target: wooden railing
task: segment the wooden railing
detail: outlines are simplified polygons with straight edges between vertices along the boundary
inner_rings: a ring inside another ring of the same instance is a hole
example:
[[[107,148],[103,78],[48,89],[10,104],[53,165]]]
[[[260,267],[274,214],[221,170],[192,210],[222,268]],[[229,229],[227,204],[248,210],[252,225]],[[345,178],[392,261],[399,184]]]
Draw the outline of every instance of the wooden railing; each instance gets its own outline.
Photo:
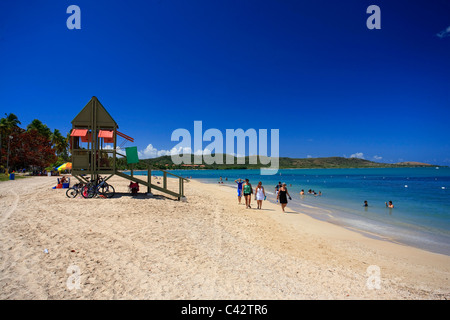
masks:
[[[184,181],[190,181],[187,179],[182,177],[161,169],[153,169],[150,165],[146,164],[147,168],[147,181],[137,178],[134,174],[134,170],[132,166],[129,175],[122,172],[116,170],[115,174],[127,179],[140,183],[147,186],[147,192],[151,193],[152,189],[154,189],[161,192],[166,193],[178,198],[180,201],[184,196]],[[163,175],[162,187],[151,183],[152,171],[162,171]],[[168,189],[167,184],[167,179],[168,175],[178,178],[178,192]]]

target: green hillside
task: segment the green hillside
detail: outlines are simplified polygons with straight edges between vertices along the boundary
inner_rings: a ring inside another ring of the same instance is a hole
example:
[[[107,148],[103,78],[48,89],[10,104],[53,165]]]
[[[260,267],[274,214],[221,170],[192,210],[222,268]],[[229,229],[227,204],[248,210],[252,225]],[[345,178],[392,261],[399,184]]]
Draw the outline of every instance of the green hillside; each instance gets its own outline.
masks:
[[[416,167],[433,166],[429,164],[409,162],[405,163],[391,164],[375,162],[363,159],[355,158],[334,157],[312,158],[297,158],[279,157],[279,169],[294,168],[376,168],[399,167]],[[262,167],[268,167],[271,165],[262,165],[259,161],[255,164],[250,164],[250,157],[245,157],[245,164],[237,164],[238,158],[233,157],[233,164],[225,164],[225,155],[216,155],[217,159],[222,158],[223,164],[207,164],[203,160],[201,164],[194,164],[194,156],[191,154],[191,164],[175,165],[170,156],[163,156],[156,158],[140,160],[140,163],[134,165],[134,169],[141,170],[146,169],[148,164],[159,169],[258,169]],[[119,169],[127,169],[125,157],[117,160]],[[243,158],[239,158],[241,162]]]

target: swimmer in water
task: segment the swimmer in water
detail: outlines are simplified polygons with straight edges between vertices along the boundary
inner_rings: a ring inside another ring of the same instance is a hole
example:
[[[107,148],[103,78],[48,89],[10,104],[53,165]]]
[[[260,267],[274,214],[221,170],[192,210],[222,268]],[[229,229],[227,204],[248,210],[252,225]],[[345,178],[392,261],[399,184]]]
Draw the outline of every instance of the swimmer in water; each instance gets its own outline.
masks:
[[[394,206],[392,202],[393,201],[389,201],[389,203],[387,203],[385,202],[386,207],[390,208],[394,208]]]

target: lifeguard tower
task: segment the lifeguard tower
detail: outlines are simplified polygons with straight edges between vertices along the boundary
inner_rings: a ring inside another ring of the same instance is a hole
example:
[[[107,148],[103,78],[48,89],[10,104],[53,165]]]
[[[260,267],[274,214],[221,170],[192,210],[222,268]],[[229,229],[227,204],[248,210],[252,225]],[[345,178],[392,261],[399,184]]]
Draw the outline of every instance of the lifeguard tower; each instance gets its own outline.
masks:
[[[120,154],[117,150],[117,138],[119,137],[134,143],[134,139],[118,131],[119,126],[103,106],[98,99],[94,96],[72,121],[72,130],[70,136],[70,147],[72,155],[72,175],[80,181],[86,182],[85,176],[90,176],[91,181],[97,179],[99,175],[106,176],[106,180],[115,175],[134,181],[146,186],[148,194],[154,189],[178,198],[178,200],[184,197],[184,182],[185,178],[178,176],[164,170],[157,170],[163,172],[163,185],[159,186],[151,183],[151,174],[153,169],[147,164],[147,182],[141,179],[137,179],[133,174],[133,164],[139,162],[137,148],[135,147],[126,148],[126,155]],[[127,157],[127,164],[131,166],[130,175],[118,171],[116,165],[117,156]],[[167,189],[167,174],[179,179],[179,188],[178,192]]]

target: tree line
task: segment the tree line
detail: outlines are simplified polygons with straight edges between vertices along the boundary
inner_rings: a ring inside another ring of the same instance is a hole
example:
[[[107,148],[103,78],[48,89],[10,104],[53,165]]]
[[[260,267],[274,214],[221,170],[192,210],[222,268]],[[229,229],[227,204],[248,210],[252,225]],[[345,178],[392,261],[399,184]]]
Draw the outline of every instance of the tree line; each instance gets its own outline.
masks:
[[[69,133],[65,136],[57,129],[52,130],[46,125],[36,118],[24,128],[20,128],[21,123],[16,115],[12,113],[6,114],[5,112],[5,117],[0,119],[0,169],[3,173],[7,168],[9,172],[26,169],[27,171],[42,170],[50,170],[66,162],[70,161],[69,148]]]

